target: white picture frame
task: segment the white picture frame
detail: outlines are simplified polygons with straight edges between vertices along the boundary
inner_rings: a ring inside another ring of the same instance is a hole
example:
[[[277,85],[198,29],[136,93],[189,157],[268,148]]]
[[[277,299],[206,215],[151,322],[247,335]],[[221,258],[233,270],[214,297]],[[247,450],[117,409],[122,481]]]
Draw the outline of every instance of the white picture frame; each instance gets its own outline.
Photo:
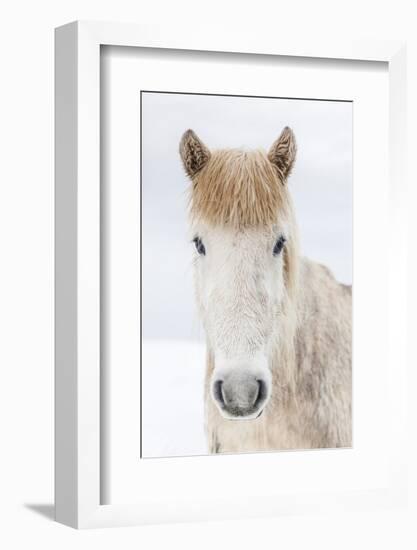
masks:
[[[405,45],[400,42],[377,41],[313,43],[296,39],[291,43],[272,36],[249,36],[219,30],[214,34],[208,29],[189,29],[184,34],[175,29],[108,23],[74,22],[56,30],[56,281],[56,381],[55,430],[56,436],[55,501],[57,521],[77,528],[115,526],[166,521],[221,518],[309,511],[320,509],[397,504],[405,498],[406,482],[404,471],[405,412],[400,400],[405,391],[406,357],[405,342],[400,330],[396,336],[396,377],[390,377],[390,391],[396,396],[390,405],[398,427],[395,447],[389,457],[391,475],[386,487],[350,494],[288,494],[284,500],[267,500],[251,514],[243,504],[229,509],[218,499],[196,509],[192,502],[178,506],[173,494],[162,510],[160,504],[150,499],[146,510],[134,504],[100,504],[100,416],[105,413],[100,408],[100,46],[106,45],[271,55],[341,60],[380,61],[388,63],[390,89],[389,93],[390,191],[393,198],[391,209],[392,224],[390,239],[403,244],[406,231],[404,186],[405,114]],[[395,277],[405,285],[406,273],[404,248],[396,246]],[[405,291],[390,302],[391,313],[405,322]]]

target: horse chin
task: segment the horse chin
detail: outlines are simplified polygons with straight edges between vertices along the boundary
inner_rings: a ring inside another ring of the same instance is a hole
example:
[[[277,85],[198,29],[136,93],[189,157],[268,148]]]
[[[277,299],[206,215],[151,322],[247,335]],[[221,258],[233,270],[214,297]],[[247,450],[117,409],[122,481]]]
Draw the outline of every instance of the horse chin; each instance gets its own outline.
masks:
[[[222,411],[221,412],[221,416],[226,420],[234,422],[238,422],[253,421],[259,419],[262,415],[265,409],[261,409],[260,411],[254,414],[243,416],[245,415],[231,415]]]

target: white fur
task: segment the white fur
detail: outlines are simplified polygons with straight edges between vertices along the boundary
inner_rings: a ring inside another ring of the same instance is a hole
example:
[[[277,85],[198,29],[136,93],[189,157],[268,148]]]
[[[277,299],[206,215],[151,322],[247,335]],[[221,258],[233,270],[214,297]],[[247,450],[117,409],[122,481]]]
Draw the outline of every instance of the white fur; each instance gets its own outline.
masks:
[[[195,283],[199,309],[206,332],[209,347],[214,356],[215,368],[211,379],[221,376],[234,369],[242,369],[260,376],[267,382],[268,400],[271,390],[270,356],[279,328],[277,320],[285,290],[283,279],[283,255],[273,256],[272,252],[277,239],[284,234],[285,228],[276,226],[272,230],[264,229],[244,229],[239,230],[222,227],[211,228],[201,223],[194,227],[194,235],[198,235],[204,244],[206,251],[206,255],[200,255],[195,251]]]

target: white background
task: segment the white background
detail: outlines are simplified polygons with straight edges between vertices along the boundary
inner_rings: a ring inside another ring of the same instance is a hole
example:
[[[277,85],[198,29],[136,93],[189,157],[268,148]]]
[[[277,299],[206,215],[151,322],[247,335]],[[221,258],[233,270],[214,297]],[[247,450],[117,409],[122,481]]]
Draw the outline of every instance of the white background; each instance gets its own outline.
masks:
[[[2,432],[0,485],[2,497],[0,507],[1,519],[0,544],[6,548],[40,547],[45,548],[139,548],[179,547],[184,548],[218,548],[239,544],[240,548],[268,547],[280,544],[287,549],[306,548],[334,549],[336,540],[338,549],[359,548],[416,548],[415,518],[416,510],[333,516],[281,517],[275,520],[134,528],[79,533],[49,521],[53,494],[53,150],[53,27],[75,19],[103,19],[136,22],[161,22],[161,12],[172,25],[195,24],[204,12],[204,22],[218,23],[220,19],[233,28],[237,19],[251,32],[261,32],[265,21],[278,32],[310,33],[313,21],[315,33],[347,33],[359,35],[409,39],[409,97],[417,97],[417,45],[412,2],[353,1],[344,6],[331,1],[279,3],[262,1],[244,7],[242,2],[226,2],[213,0],[200,11],[193,1],[139,3],[132,1],[106,2],[95,0],[78,0],[68,3],[40,0],[39,2],[17,1],[1,8],[2,84],[0,91],[2,153],[0,167],[1,194],[0,210],[2,265],[1,276],[1,353],[0,418]],[[416,150],[416,106],[409,103],[409,126],[410,150]],[[414,199],[409,201],[413,224],[410,236],[417,234],[415,210],[416,197],[414,188]],[[410,463],[415,456],[415,420],[410,432]],[[415,372],[410,371],[410,398],[415,392]],[[415,473],[412,469],[412,505],[416,502]],[[410,181],[417,181],[415,165],[409,162]],[[410,280],[417,280],[416,265],[413,261]],[[410,326],[417,326],[416,314],[410,311]],[[416,306],[414,290],[409,302]],[[410,399],[414,419],[417,410]]]

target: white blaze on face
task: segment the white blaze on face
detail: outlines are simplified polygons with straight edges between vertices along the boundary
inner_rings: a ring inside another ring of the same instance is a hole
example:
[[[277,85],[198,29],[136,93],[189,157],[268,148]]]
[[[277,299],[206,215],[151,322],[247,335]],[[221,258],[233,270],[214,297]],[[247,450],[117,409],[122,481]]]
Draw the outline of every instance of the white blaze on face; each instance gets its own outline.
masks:
[[[209,347],[214,356],[215,367],[212,379],[212,397],[225,418],[255,419],[261,413],[269,398],[271,389],[270,351],[279,323],[279,311],[285,293],[283,251],[274,255],[274,248],[278,240],[285,236],[285,228],[261,229],[236,229],[201,225],[194,228],[193,237],[200,238],[195,253],[195,282],[198,305],[206,332]]]

